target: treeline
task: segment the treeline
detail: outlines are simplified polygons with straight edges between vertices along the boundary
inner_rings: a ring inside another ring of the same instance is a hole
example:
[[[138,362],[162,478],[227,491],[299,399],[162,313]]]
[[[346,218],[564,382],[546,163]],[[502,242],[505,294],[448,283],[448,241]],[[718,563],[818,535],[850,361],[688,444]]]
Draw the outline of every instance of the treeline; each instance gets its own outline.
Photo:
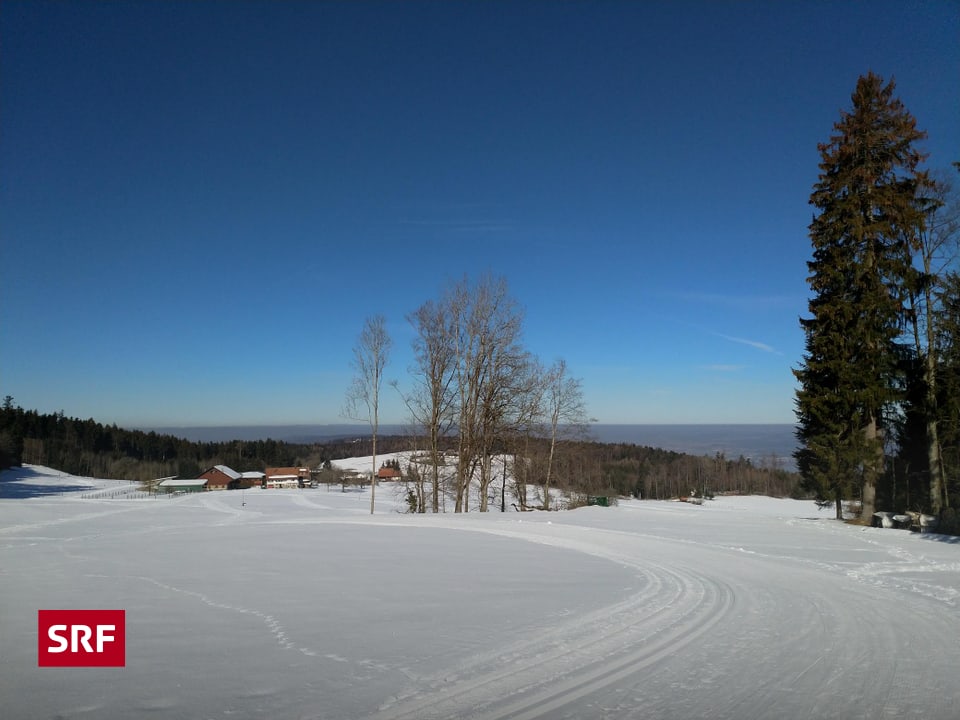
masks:
[[[153,432],[130,430],[65,416],[62,412],[46,414],[20,408],[7,396],[0,411],[0,466],[9,467],[25,463],[49,466],[73,475],[144,481],[171,476],[194,477],[215,464],[225,464],[240,472],[275,466],[321,467],[333,460],[371,455],[371,437],[341,438],[308,444],[274,440],[197,442]],[[798,475],[774,467],[756,466],[745,458],[699,457],[645,446],[564,440],[554,447],[551,471],[557,488],[572,493],[639,497],[650,499],[728,492],[790,496],[798,492]],[[525,458],[515,464],[515,472],[522,485],[540,486],[550,461],[550,438],[530,438],[523,448],[512,448]],[[404,436],[380,436],[377,443],[381,453],[392,453],[428,446],[427,439]],[[459,439],[453,436],[440,438],[439,448],[455,452]]]
[[[559,444],[554,453],[553,469],[556,486],[568,492],[589,495],[628,496],[650,499],[667,499],[687,496],[708,497],[717,493],[759,494],[781,497],[800,497],[799,476],[782,468],[774,457],[765,465],[756,465],[749,459],[742,457],[731,459],[720,453],[714,456],[696,456],[645,446],[579,441],[567,441]],[[549,440],[539,440],[529,447],[526,462],[517,462],[515,471],[521,483],[537,486],[546,469],[549,452]]]
[[[24,463],[48,466],[74,475],[140,481],[173,476],[194,477],[215,464],[225,464],[239,472],[259,470],[272,466],[295,466],[318,467],[331,460],[370,453],[370,439],[346,439],[310,444],[290,443],[271,439],[250,441],[196,442],[166,434],[122,429],[115,425],[104,425],[91,419],[84,420],[65,416],[63,412],[44,414],[14,406],[13,397],[7,396],[0,410],[0,467],[18,466]],[[380,438],[386,453],[402,450],[410,441],[404,438]]]

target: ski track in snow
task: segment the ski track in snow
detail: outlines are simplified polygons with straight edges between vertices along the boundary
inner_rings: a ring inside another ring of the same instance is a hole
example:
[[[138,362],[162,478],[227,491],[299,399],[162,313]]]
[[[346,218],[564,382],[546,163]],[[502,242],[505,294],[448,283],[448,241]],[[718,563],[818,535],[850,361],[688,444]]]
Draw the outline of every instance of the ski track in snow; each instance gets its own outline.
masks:
[[[757,520],[793,527],[785,545],[766,544],[758,531],[741,541],[735,531],[718,540],[707,533],[672,534],[671,515],[684,521],[708,510],[653,505],[628,507],[606,514],[537,514],[531,517],[367,515],[360,497],[355,508],[336,495],[282,491],[265,496],[249,491],[244,505],[239,493],[207,493],[162,501],[52,499],[65,509],[47,518],[0,528],[11,543],[50,542],[70,559],[92,561],[92,556],[66,553],[86,538],[99,537],[104,519],[153,508],[150,526],[124,526],[122,534],[175,532],[182,527],[227,527],[336,524],[480,533],[587,555],[621,567],[639,591],[584,612],[555,616],[549,627],[517,631],[510,640],[461,655],[444,668],[414,671],[415,664],[353,658],[307,646],[290,629],[303,619],[232,602],[203,586],[203,593],[175,579],[165,582],[145,574],[83,575],[104,580],[124,579],[185,597],[212,609],[257,619],[278,648],[301,655],[316,673],[320,661],[344,667],[360,682],[382,676],[400,679],[358,715],[374,720],[439,720],[452,717],[485,720],[597,717],[624,720],[701,717],[719,719],[819,717],[955,719],[960,696],[949,679],[954,673],[924,663],[926,648],[937,648],[938,662],[955,668],[960,599],[960,557],[915,537],[836,523],[768,517]],[[67,537],[34,537],[30,534],[73,523],[79,532]],[[170,698],[138,704],[147,713],[179,708]],[[299,718],[330,718],[307,703],[296,707]],[[884,632],[863,631],[863,612]],[[634,511],[646,521],[627,523]],[[71,713],[82,713],[88,706],[75,704]],[[790,545],[804,537],[811,545]],[[592,525],[620,519],[610,527]]]
[[[693,642],[723,620],[735,601],[733,590],[724,583],[693,572],[668,568],[595,543],[579,541],[548,532],[552,527],[530,522],[524,530],[466,526],[454,522],[412,521],[402,525],[482,533],[582,552],[639,572],[645,580],[645,588],[628,599],[560,623],[548,631],[527,635],[491,652],[475,654],[444,671],[416,678],[409,690],[383,703],[370,720],[405,720],[462,717],[491,720],[551,717],[551,713],[635,674]],[[397,526],[396,522],[369,519],[345,521],[350,524]],[[589,530],[593,533],[620,536],[632,534]]]
[[[637,571],[646,579],[645,589],[625,601],[605,607],[488,652],[467,657],[451,669],[415,678],[407,690],[384,702],[370,720],[428,720],[455,717],[491,720],[550,718],[567,706],[575,706],[694,644],[724,622],[739,602],[740,614],[760,612],[755,587],[736,587],[700,569],[669,568],[610,547],[618,543],[631,548],[630,539],[677,543],[677,539],[643,533],[528,522],[521,530],[471,526],[448,521],[398,521],[370,519],[305,521],[391,526],[416,526],[485,533],[587,553]],[[839,634],[852,642],[859,619],[856,611],[828,597],[806,597],[811,618],[818,623],[827,650],[785,679],[775,677],[759,683],[714,716],[718,718],[770,717],[749,708],[771,705],[786,687],[804,687],[803,716],[839,717],[818,700],[818,688],[841,687],[842,667],[863,665],[862,651],[849,653],[839,647],[844,640],[828,641]],[[911,716],[921,676],[902,672],[896,659],[904,640],[889,635],[869,638],[872,683],[856,672],[850,673],[874,694],[882,688],[883,700],[869,705],[881,708],[880,717]],[[710,544],[711,549],[825,570],[868,586],[883,587],[875,576],[889,577],[898,571],[929,572],[956,569],[958,564],[917,564],[917,556],[901,548],[886,548],[894,563],[869,563],[854,571],[839,563]],[[954,607],[958,590],[897,580],[895,586]],[[586,542],[559,535],[572,528],[609,540],[603,543]],[[940,711],[928,717],[953,718],[953,706],[948,698],[932,704]],[[622,708],[607,708],[611,717],[648,717]],[[828,533],[851,532],[849,526],[817,524]],[[854,712],[844,711],[844,717],[869,717]],[[860,539],[873,546],[879,544],[866,537]],[[706,546],[693,540],[678,543]],[[845,626],[836,619],[845,617],[850,621]]]
[[[463,708],[473,708],[468,717],[488,719],[543,717],[560,708],[638,672],[669,653],[678,651],[722,620],[734,599],[729,587],[691,574],[637,563],[622,557],[609,558],[640,571],[648,581],[647,588],[625,601],[602,608],[490,652],[472,656],[450,670],[419,678],[413,690],[384,704],[373,717],[382,720],[463,717]],[[607,554],[520,533],[494,532],[499,535],[578,550],[602,557]]]

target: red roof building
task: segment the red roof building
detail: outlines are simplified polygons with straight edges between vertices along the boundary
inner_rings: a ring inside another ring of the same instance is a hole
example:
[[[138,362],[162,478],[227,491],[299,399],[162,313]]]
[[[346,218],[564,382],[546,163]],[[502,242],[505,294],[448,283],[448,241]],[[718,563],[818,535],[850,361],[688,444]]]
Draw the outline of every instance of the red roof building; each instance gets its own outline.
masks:
[[[400,480],[402,476],[401,472],[396,468],[387,466],[383,466],[378,471],[377,476],[378,480]]]

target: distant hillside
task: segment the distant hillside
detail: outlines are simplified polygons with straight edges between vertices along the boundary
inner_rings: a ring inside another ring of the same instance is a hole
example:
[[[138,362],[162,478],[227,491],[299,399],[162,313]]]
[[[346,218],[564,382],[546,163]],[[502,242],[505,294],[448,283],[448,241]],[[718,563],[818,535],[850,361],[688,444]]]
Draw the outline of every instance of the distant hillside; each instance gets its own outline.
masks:
[[[796,447],[795,426],[788,424],[596,424],[589,426],[589,439],[606,444],[631,444],[663,449],[696,456],[714,456],[719,453],[734,459],[742,456],[756,465],[774,466],[791,471],[796,468],[792,455]],[[157,427],[141,429],[198,442],[250,441],[271,439],[288,443],[309,445],[347,439],[363,438],[369,435],[369,426],[361,424],[298,424],[294,425]],[[411,430],[403,424],[380,425],[380,433],[385,436],[411,437]]]
[[[304,465],[314,467],[333,459],[368,453],[369,435],[358,432],[356,427],[338,437],[308,442],[293,442],[269,438],[245,439],[227,434],[223,440],[204,439],[192,440],[179,433],[162,433],[151,430],[127,430],[114,425],[107,426],[90,419],[71,418],[62,413],[44,414],[16,407],[9,397],[0,410],[0,466],[9,467],[26,463],[46,466],[79,476],[134,480],[149,480],[167,476],[194,477],[212,465],[225,464],[238,471],[261,470],[268,466]],[[410,447],[410,438],[401,437],[393,441],[386,435],[379,440],[383,452]]]
[[[373,449],[368,427],[360,425],[281,426],[268,428],[269,433],[310,441],[304,443],[262,436],[264,428],[170,428],[170,433],[121,428],[65,416],[62,412],[43,415],[14,406],[10,398],[0,411],[0,452],[4,467],[25,463],[50,467],[78,476],[145,481],[167,476],[194,477],[213,465],[225,464],[237,471],[263,470],[269,466],[302,466],[317,468],[332,460],[370,455]],[[565,441],[559,444],[553,463],[554,486],[586,494],[619,495],[659,498],[715,492],[757,493],[780,496],[795,494],[799,478],[778,464],[718,450],[697,455],[628,442]],[[534,437],[502,438],[493,451],[522,458],[523,481],[537,485],[544,473],[549,442]],[[382,426],[377,449],[382,454],[422,448],[419,440],[397,425]],[[191,439],[185,436],[192,429],[200,437],[228,439]],[[449,437],[445,449],[455,449],[457,438]]]

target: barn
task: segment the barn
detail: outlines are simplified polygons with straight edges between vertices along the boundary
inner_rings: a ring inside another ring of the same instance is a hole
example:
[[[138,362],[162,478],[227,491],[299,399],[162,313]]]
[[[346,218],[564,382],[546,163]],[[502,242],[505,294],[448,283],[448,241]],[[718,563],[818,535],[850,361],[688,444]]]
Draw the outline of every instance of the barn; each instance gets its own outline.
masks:
[[[198,479],[206,479],[206,488],[209,490],[231,490],[240,488],[241,474],[224,465],[217,465],[202,472]]]
[[[160,482],[157,487],[162,492],[168,493],[187,492],[200,492],[206,490],[206,479],[202,478],[192,478],[188,479],[180,478],[168,478]]]
[[[247,471],[241,473],[240,488],[264,487],[265,483],[265,473],[258,471]]]

